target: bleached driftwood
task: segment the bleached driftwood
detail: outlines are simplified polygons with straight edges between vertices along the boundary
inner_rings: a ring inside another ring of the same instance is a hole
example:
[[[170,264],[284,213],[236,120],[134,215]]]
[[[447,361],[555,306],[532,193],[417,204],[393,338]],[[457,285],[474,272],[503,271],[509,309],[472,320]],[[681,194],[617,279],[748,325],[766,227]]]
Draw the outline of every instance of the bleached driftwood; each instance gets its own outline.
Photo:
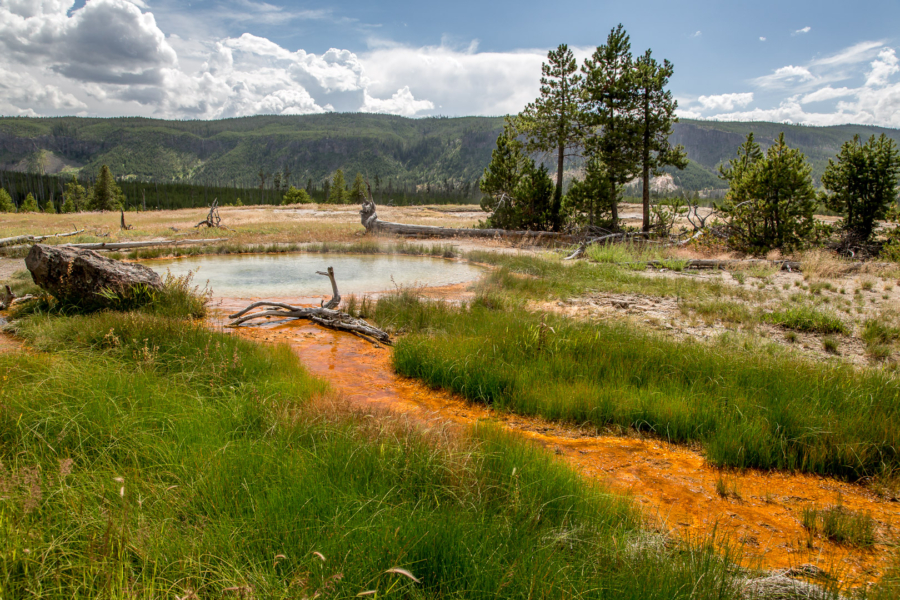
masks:
[[[5,285],[4,290],[0,296],[0,310],[5,310],[10,308],[15,304],[27,301],[36,297],[30,294],[20,297],[16,296],[12,291],[9,285]]]
[[[239,312],[228,316],[232,320],[228,327],[236,327],[250,320],[258,318],[275,317],[293,319],[307,319],[327,328],[353,333],[370,341],[375,341],[387,344],[391,343],[390,337],[388,333],[371,325],[365,321],[354,317],[337,309],[341,300],[332,267],[328,267],[327,272],[316,272],[329,278],[332,286],[333,296],[327,303],[323,303],[318,307],[297,307],[284,303],[265,301],[254,302]],[[250,313],[252,309],[266,307],[266,310]]]
[[[229,229],[220,223],[222,221],[218,211],[217,197],[211,205],[209,213],[205,219],[193,227],[198,228],[205,225],[209,228],[218,228]]]
[[[494,238],[522,238],[538,240],[545,239],[549,240],[570,239],[568,235],[554,232],[521,230],[459,228],[447,228],[443,227],[405,224],[381,221],[377,218],[376,207],[369,187],[368,198],[363,199],[360,212],[361,223],[365,226],[367,233],[382,233],[446,238],[451,237]]]
[[[124,212],[124,210],[120,210],[121,218],[120,225],[120,229],[125,230],[132,230],[135,228],[131,225],[127,225],[125,221]]]
[[[65,244],[61,245],[62,247],[83,249],[90,250],[122,250],[161,246],[171,246],[210,243],[225,241],[228,238],[214,238],[210,239],[161,240],[134,242],[105,242],[97,243]]]
[[[44,240],[52,238],[57,238],[74,236],[84,232],[86,230],[82,229],[67,233],[61,233],[50,235],[42,236],[24,235],[0,239],[0,247],[38,243]]]

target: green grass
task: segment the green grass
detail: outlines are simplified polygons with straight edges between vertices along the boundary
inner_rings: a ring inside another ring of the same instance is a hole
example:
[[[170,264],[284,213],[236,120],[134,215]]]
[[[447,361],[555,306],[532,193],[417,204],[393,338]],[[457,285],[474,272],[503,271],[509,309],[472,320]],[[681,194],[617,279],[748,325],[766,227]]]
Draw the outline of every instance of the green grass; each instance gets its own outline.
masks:
[[[774,311],[763,316],[769,322],[787,329],[803,332],[829,334],[840,333],[844,334],[848,332],[848,328],[841,318],[834,313],[823,311],[808,305],[796,305]]]
[[[31,315],[14,323],[36,352],[0,355],[0,489],[0,594],[3,598],[248,597],[262,598],[351,597],[365,590],[379,590],[379,597],[428,598],[736,598],[732,565],[710,550],[675,545],[668,550],[636,543],[645,536],[629,503],[588,484],[542,450],[485,426],[464,435],[441,431],[419,432],[390,418],[373,418],[330,401],[326,385],[310,376],[287,346],[264,347],[178,319],[151,314],[103,312],[79,316]],[[388,570],[399,567],[412,572],[421,584]]]
[[[704,280],[687,277],[663,277],[649,278],[628,268],[611,264],[595,264],[585,261],[563,261],[558,258],[547,258],[528,256],[511,256],[481,251],[474,251],[466,254],[466,258],[474,262],[492,265],[498,268],[483,279],[484,287],[496,289],[522,297],[540,299],[566,298],[591,292],[630,293],[667,297],[698,299],[702,298],[733,297],[748,300],[755,300],[764,297],[762,293],[744,289],[717,281]]]
[[[837,543],[866,548],[875,545],[875,523],[870,515],[855,513],[841,506],[837,506],[821,509],[812,506],[804,508],[802,514],[802,525],[811,533],[820,535]]]
[[[708,459],[719,465],[800,470],[856,479],[877,472],[883,465],[900,466],[900,385],[886,373],[855,372],[850,366],[814,364],[785,352],[761,352],[724,339],[712,344],[684,343],[641,332],[623,325],[591,324],[486,306],[478,302],[464,308],[419,300],[407,293],[379,299],[374,316],[380,325],[409,333],[395,345],[394,364],[398,372],[504,410],[601,428],[612,426],[649,431],[672,441],[703,443]]]

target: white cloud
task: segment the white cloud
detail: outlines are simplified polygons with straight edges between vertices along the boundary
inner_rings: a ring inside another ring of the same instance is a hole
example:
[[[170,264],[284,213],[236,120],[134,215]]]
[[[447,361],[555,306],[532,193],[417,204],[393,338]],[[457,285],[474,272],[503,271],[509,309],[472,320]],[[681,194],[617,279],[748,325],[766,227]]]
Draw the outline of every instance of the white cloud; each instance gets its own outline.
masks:
[[[751,103],[728,102],[730,97],[741,97],[741,94],[724,94],[717,96],[702,96],[694,103],[689,102],[679,114],[687,118],[701,118],[721,120],[747,120],[785,122],[814,125],[830,125],[853,123],[900,127],[900,81],[896,80],[900,65],[895,49],[886,47],[880,42],[863,42],[829,56],[812,61],[806,66],[790,66],[779,69],[773,74],[754,80],[762,89],[790,89],[789,95],[778,102],[777,106],[766,108],[759,107],[734,111],[734,107],[743,108]],[[858,86],[833,87],[825,82],[852,78],[860,82]],[[828,102],[838,100],[830,110],[812,111],[807,109],[808,104]],[[843,70],[849,65],[856,66],[852,75]],[[871,60],[867,71],[860,64]]]
[[[789,65],[776,69],[772,74],[760,77],[755,80],[755,83],[761,87],[768,88],[783,87],[789,84],[814,80],[816,78],[807,67]]]
[[[359,56],[347,50],[332,49],[319,55],[299,50],[294,53],[265,38],[249,34],[200,44],[173,36],[168,40],[143,2],[124,0],[88,0],[83,7],[73,11],[74,0],[0,0],[0,73],[13,73],[1,79],[0,90],[4,90],[0,111],[5,114],[56,114],[87,110],[109,115],[111,109],[123,114],[147,114],[155,116],[209,118],[260,114],[307,114],[333,110],[348,111],[389,112],[411,116],[435,108],[432,101],[415,97],[408,84],[395,82],[387,93],[369,91],[370,79]],[[259,15],[287,16],[281,8],[262,2],[237,0],[239,7]],[[182,65],[173,44],[187,54],[187,65]],[[304,18],[319,18],[321,13],[306,12]]]
[[[879,86],[886,85],[890,76],[900,71],[900,66],[898,66],[898,59],[893,48],[885,48],[879,54],[877,59],[870,64],[872,68],[866,80],[866,86]]]
[[[703,96],[698,97],[698,102],[702,105],[704,110],[732,110],[736,107],[742,107],[747,105],[753,101],[754,95],[751,91],[751,93],[737,93]]]
[[[810,26],[806,26],[793,32],[793,35],[799,35],[808,33],[812,30]]]
[[[702,35],[702,31],[699,30],[695,32],[689,37],[695,37],[693,38],[701,37]]]
[[[801,99],[801,103],[808,103],[826,101],[855,94],[854,90],[846,87],[836,88],[832,88],[830,85],[805,95]]]
[[[760,36],[759,39],[759,41],[765,42],[767,39],[766,37],[762,36]]]

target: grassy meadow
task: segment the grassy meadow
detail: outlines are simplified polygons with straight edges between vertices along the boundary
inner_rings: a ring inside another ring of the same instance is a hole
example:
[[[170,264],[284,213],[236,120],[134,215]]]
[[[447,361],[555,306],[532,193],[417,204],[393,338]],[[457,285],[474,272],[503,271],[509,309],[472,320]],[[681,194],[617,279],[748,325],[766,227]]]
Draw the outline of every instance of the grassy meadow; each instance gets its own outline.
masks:
[[[12,325],[31,349],[0,355],[0,598],[300,598],[357,596],[411,598],[738,598],[741,579],[737,570],[713,551],[671,542],[643,529],[629,502],[588,483],[538,449],[490,427],[422,432],[388,415],[365,415],[341,403],[323,382],[309,375],[289,348],[262,346],[208,328],[186,316],[198,308],[182,295],[182,303],[162,299],[133,311],[67,315],[63,309],[22,311]]]
[[[722,466],[796,470],[856,480],[872,476],[893,478],[900,470],[900,384],[890,371],[859,370],[842,363],[816,363],[771,344],[752,343],[737,333],[723,335],[708,343],[675,340],[626,323],[583,321],[525,310],[525,298],[561,298],[587,290],[650,294],[721,303],[720,312],[734,299],[752,298],[762,292],[712,281],[683,278],[645,278],[626,269],[583,263],[567,267],[548,259],[478,255],[474,258],[501,266],[484,280],[473,302],[463,306],[423,300],[408,292],[386,297],[367,309],[382,326],[404,333],[395,347],[394,364],[398,372],[501,409],[569,423],[647,431],[671,441],[701,444],[709,460]],[[793,309],[768,318],[800,328],[834,330],[844,327],[815,312]]]

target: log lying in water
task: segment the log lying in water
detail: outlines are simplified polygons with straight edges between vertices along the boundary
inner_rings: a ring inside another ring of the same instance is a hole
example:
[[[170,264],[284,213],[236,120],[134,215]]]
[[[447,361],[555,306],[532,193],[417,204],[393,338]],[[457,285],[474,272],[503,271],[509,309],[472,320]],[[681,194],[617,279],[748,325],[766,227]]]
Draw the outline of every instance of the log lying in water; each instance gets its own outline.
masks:
[[[389,334],[369,324],[365,321],[354,317],[337,309],[341,300],[334,275],[333,267],[328,267],[327,272],[316,272],[330,278],[333,294],[332,298],[318,307],[297,307],[284,303],[265,301],[254,302],[239,312],[228,316],[233,321],[227,326],[236,327],[250,320],[257,318],[276,317],[298,319],[307,319],[327,328],[353,333],[371,342],[375,341],[387,344],[391,343]],[[266,310],[249,314],[251,310],[262,307],[271,307]]]
[[[142,265],[118,261],[103,257],[93,251],[61,246],[35,244],[25,259],[26,266],[36,284],[59,299],[93,307],[102,307],[114,304],[117,299],[129,298],[138,288],[162,289],[163,283],[158,274],[151,269]]]

